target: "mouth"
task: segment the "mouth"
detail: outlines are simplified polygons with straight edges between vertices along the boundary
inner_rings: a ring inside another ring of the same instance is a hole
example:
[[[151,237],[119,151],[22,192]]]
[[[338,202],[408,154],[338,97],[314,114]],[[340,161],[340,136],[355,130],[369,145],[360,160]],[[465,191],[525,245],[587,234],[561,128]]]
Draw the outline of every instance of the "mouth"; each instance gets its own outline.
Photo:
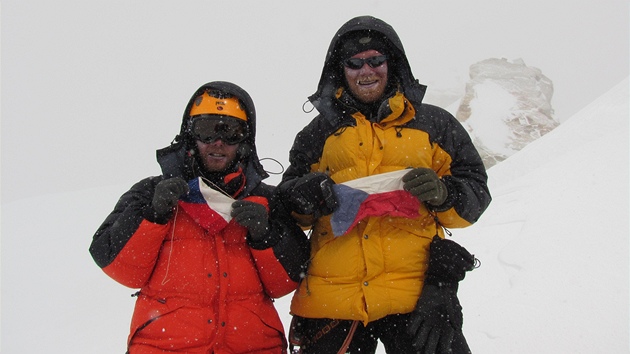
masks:
[[[222,159],[226,157],[226,155],[225,154],[217,153],[209,153],[207,154],[208,158],[213,159]]]
[[[365,79],[363,80],[357,80],[357,85],[361,87],[367,87],[372,86],[378,84],[379,81],[375,79]]]

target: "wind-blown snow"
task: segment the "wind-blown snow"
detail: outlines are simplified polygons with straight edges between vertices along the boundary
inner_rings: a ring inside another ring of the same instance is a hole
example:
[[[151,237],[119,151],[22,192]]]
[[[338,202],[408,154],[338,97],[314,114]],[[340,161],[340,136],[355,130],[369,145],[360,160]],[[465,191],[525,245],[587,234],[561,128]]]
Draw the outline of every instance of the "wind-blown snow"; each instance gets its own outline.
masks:
[[[465,317],[464,330],[473,351],[479,353],[626,353],[629,347],[628,290],[629,211],[628,83],[626,79],[553,131],[489,170],[493,202],[478,223],[467,229],[453,229],[454,239],[463,244],[482,261],[482,266],[468,275],[461,285],[460,295]],[[128,186],[118,186],[47,195],[3,204],[2,272],[2,353],[123,353],[134,301],[130,296],[134,291],[116,283],[99,270],[88,253],[91,236]],[[289,322],[288,307],[290,295],[275,302],[286,326]]]

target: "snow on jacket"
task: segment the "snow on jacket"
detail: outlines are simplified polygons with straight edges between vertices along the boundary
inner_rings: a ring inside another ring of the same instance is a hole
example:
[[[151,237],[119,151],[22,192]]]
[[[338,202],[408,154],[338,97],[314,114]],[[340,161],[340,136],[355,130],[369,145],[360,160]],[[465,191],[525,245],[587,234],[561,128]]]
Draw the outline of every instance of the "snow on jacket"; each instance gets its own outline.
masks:
[[[398,37],[389,25],[371,17],[364,17],[356,22],[352,21],[338,31],[331,43],[318,91],[309,98],[320,113],[296,137],[290,153],[290,164],[279,187],[282,191],[293,179],[310,172],[325,172],[337,183],[407,168],[431,167],[447,186],[449,195],[444,204],[430,211],[422,204],[416,219],[385,216],[366,218],[343,236],[334,237],[329,216],[318,219],[311,232],[311,259],[307,274],[292,299],[291,312],[302,317],[359,320],[367,323],[392,314],[412,312],[420,294],[428,261],[428,246],[436,233],[443,237],[442,227],[437,227],[432,212],[439,218],[440,224],[448,228],[467,227],[477,220],[490,202],[485,168],[467,133],[456,119],[445,110],[421,102],[425,88],[413,78]],[[355,108],[357,104],[342,86],[336,48],[338,38],[351,31],[368,28],[382,33],[393,45],[390,66],[398,79],[398,86],[380,106],[377,117],[366,117]]]
[[[219,228],[212,226],[218,224],[208,218],[201,220],[185,201],[180,200],[172,218],[166,220],[156,217],[150,206],[156,185],[164,179],[176,176],[190,179],[194,174],[183,144],[177,143],[157,153],[164,175],[141,180],[121,197],[114,209],[94,235],[90,250],[95,261],[111,278],[130,288],[139,288],[128,341],[130,353],[194,352],[203,353],[286,353],[287,345],[282,324],[271,300],[286,295],[296,288],[304,262],[308,257],[308,244],[303,232],[281,208],[275,208],[272,196],[275,188],[262,182],[264,175],[254,151],[246,165],[247,184],[245,190],[238,198],[260,203],[270,208],[270,221],[271,231],[264,241],[255,244],[247,240],[247,229],[239,225],[233,220]],[[228,84],[218,83],[223,90],[232,89]]]

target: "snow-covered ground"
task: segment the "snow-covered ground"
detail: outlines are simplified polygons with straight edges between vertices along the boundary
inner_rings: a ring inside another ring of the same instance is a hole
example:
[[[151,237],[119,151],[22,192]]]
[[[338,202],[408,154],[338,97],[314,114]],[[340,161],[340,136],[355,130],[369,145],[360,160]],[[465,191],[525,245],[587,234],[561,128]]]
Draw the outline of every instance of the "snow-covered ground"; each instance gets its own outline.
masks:
[[[455,239],[464,245],[482,261],[482,267],[468,274],[460,289],[465,315],[465,331],[472,347],[477,353],[626,353],[629,349],[629,216],[629,130],[628,83],[627,79],[554,130],[489,170],[489,185],[494,200],[478,223],[467,229],[453,230]]]
[[[453,229],[454,237],[482,261],[482,266],[470,273],[461,285],[460,295],[465,315],[465,332],[473,350],[479,353],[624,353],[629,349],[628,291],[629,211],[628,79],[626,79],[553,131],[488,171],[493,203],[478,223],[467,229]],[[134,300],[130,296],[133,291],[114,282],[99,270],[87,253],[91,236],[128,185],[97,188],[25,199],[2,205],[2,353],[123,353]],[[289,324],[288,296],[275,302],[284,321]]]

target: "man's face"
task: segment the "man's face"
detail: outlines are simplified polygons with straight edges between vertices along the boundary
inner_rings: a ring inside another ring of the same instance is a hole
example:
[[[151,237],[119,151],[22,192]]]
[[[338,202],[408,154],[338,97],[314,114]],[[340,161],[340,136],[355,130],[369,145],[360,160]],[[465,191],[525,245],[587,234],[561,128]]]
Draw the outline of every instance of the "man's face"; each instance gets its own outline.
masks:
[[[218,139],[210,143],[205,143],[198,140],[196,142],[199,157],[207,171],[212,172],[218,172],[226,170],[236,158],[239,144],[230,145],[225,143],[220,139]]]
[[[372,103],[379,100],[383,97],[387,85],[388,69],[387,60],[379,66],[373,68],[365,62],[362,67],[358,69],[354,69],[344,65],[344,72],[348,87],[352,94],[359,100],[364,103]],[[375,50],[368,50],[352,56],[352,58],[364,59],[381,55],[383,54]]]

